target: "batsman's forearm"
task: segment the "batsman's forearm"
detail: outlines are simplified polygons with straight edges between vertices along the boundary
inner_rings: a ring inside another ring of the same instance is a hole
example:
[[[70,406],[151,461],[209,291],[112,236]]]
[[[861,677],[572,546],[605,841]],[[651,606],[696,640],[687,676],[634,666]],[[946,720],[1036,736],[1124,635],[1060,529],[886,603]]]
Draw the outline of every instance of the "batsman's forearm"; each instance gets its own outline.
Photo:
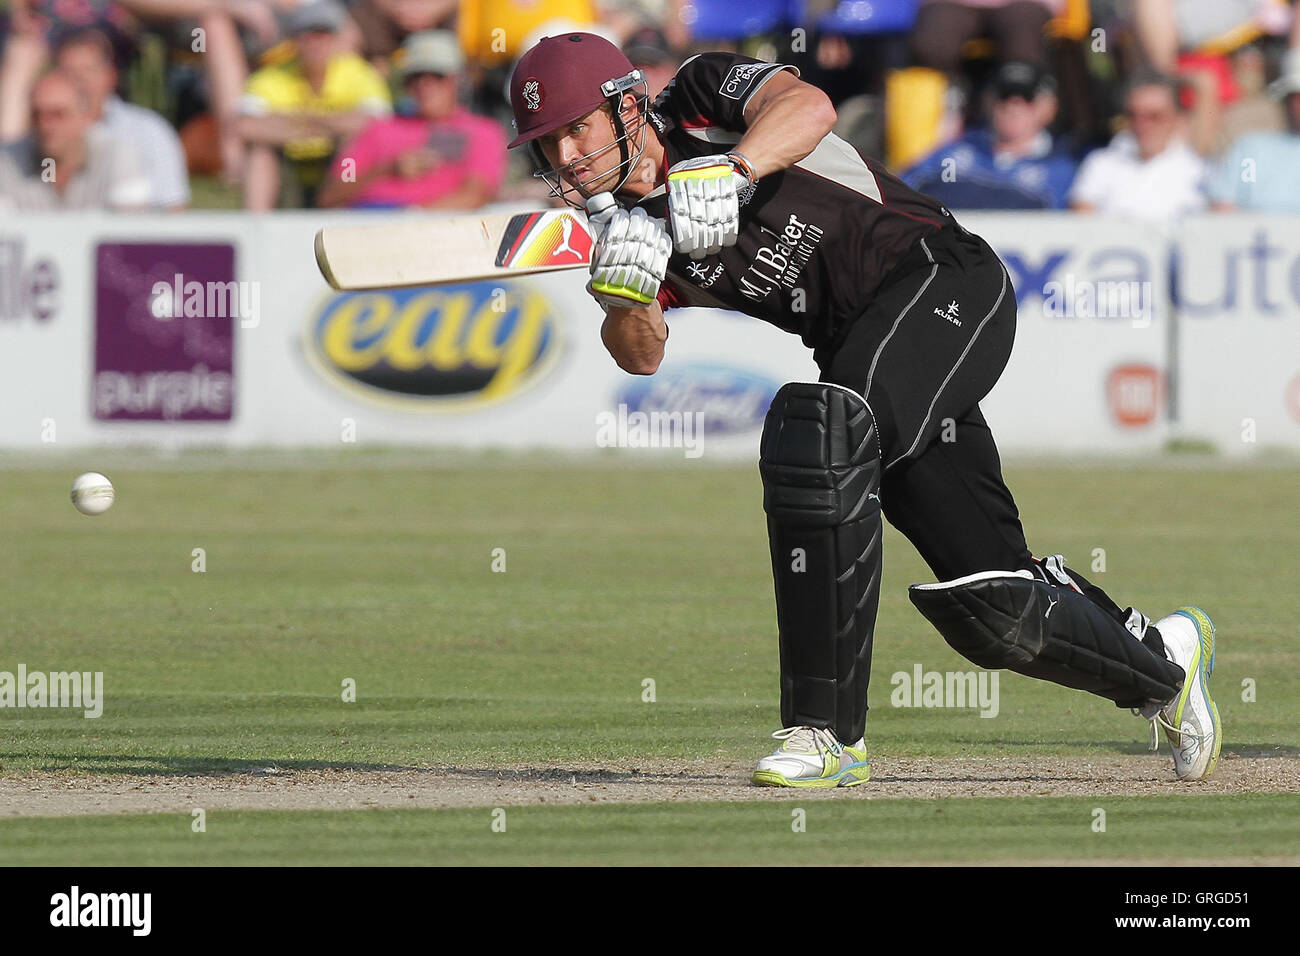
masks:
[[[795,164],[810,154],[836,123],[836,112],[829,99],[818,89],[807,87],[798,87],[780,93],[766,103],[734,149],[753,164],[755,176],[759,179]]]
[[[629,309],[610,307],[601,330],[602,340],[620,368],[632,374],[650,375],[655,372],[663,359],[668,332],[661,307],[656,301],[646,308]]]

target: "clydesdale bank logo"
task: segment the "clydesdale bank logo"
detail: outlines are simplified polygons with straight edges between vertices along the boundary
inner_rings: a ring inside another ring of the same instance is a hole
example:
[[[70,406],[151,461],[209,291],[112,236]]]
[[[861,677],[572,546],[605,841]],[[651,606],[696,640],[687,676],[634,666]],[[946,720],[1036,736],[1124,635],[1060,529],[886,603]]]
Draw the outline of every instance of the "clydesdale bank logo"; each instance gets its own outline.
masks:
[[[767,70],[773,68],[774,64],[768,63],[757,63],[753,64],[742,64],[733,66],[725,78],[719,90],[720,94],[728,98],[740,100],[749,92],[758,76]]]
[[[461,411],[507,399],[539,382],[555,368],[561,349],[560,323],[547,297],[524,282],[482,282],[334,294],[311,322],[306,344],[308,356],[326,380],[361,397],[418,410]]]

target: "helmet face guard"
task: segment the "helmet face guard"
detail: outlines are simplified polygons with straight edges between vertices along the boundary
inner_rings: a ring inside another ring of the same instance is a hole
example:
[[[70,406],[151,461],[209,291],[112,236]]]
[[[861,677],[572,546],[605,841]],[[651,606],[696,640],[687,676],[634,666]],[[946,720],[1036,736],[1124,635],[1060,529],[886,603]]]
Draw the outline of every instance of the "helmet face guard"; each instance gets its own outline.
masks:
[[[608,177],[613,172],[622,171],[617,184],[605,191],[616,192],[625,185],[644,152],[648,125],[646,118],[649,102],[648,82],[641,70],[635,69],[623,77],[609,80],[601,84],[601,91],[610,107],[616,136],[612,142],[561,167],[550,166],[536,138],[527,144],[530,157],[537,168],[533,176],[546,182],[552,195],[572,206],[582,208],[585,198],[592,194],[585,190],[588,184]],[[616,170],[596,174],[587,181],[570,182],[563,176],[573,168],[603,154],[615,146],[620,150],[620,163]],[[633,145],[622,117],[622,100],[625,93],[634,91],[639,86],[642,90],[633,94],[642,120],[638,141]]]

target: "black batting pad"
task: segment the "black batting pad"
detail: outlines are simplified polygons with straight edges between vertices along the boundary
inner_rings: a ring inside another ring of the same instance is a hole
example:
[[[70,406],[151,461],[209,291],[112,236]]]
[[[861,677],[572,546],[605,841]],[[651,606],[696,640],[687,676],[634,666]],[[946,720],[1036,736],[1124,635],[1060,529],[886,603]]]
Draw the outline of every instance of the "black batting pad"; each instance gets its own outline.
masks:
[[[1070,588],[1052,585],[1033,577],[1030,572],[986,572],[946,583],[914,585],[908,590],[912,602],[956,651],[983,668],[1001,668],[1099,695],[1127,707],[1136,707],[1153,700],[1163,702],[1172,698],[1182,686],[1184,671],[1150,649],[1091,599]]]
[[[881,567],[880,452],[874,419],[864,399],[850,389],[821,383],[789,383],[779,390],[768,413],[761,440],[760,459],[776,595],[781,664],[782,725],[830,727],[844,744],[854,744],[864,733],[873,631],[878,604]]]

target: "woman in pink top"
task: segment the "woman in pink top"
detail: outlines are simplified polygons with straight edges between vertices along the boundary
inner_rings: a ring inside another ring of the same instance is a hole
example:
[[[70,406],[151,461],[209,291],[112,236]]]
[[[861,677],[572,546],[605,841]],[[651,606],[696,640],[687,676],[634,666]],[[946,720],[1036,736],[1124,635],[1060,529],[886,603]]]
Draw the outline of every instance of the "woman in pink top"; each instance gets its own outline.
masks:
[[[504,132],[495,121],[469,113],[458,104],[457,85],[464,58],[454,35],[443,31],[428,31],[408,37],[399,59],[399,75],[415,106],[415,115],[374,120],[338,152],[330,178],[319,194],[318,205],[331,207],[374,208],[407,207],[473,209],[494,199],[504,176],[506,157]]]

